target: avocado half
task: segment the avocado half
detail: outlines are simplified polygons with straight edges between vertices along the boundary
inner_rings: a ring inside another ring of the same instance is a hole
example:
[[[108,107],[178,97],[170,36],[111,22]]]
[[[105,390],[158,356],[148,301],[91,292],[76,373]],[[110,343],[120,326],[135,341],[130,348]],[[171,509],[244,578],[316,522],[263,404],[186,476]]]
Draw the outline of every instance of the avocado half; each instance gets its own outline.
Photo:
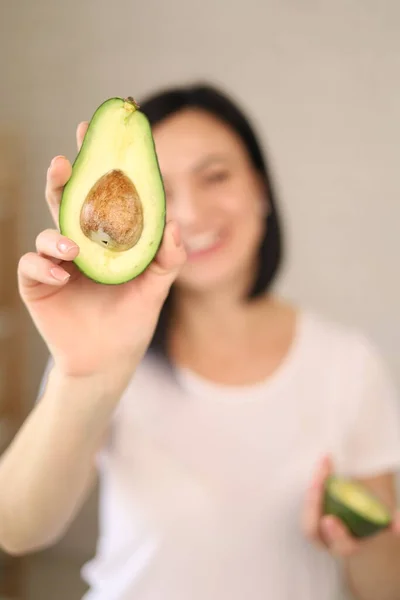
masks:
[[[388,509],[379,499],[363,486],[357,482],[350,481],[347,479],[336,476],[330,476],[325,483],[324,500],[324,514],[329,514],[338,517],[348,528],[355,538],[360,538],[367,537],[385,529],[390,526],[392,519],[391,515]]]
[[[137,277],[150,265],[160,246],[165,228],[166,212],[165,193],[149,121],[131,97],[126,99],[115,97],[107,100],[98,107],[90,122],[80,150],[72,166],[72,174],[63,191],[59,214],[60,233],[72,240],[81,248],[74,264],[89,278],[101,284],[121,284]]]

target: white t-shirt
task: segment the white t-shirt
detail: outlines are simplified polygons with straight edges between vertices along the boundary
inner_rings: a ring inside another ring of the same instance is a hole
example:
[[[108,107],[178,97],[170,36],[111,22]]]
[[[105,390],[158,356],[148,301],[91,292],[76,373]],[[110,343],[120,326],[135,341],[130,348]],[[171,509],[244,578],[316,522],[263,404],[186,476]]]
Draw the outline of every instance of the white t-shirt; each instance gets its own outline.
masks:
[[[393,385],[374,347],[363,336],[306,311],[299,318],[297,337],[285,361],[272,377],[256,386],[234,387],[213,384],[186,370],[173,372],[149,354],[138,368],[115,413],[111,438],[99,457],[100,491],[100,537],[95,558],[84,566],[82,573],[91,588],[84,600],[337,600],[343,596],[340,565],[326,552],[313,546],[301,533],[300,518],[304,495],[322,454],[332,452],[338,472],[354,476],[368,476],[400,468],[400,413]]]

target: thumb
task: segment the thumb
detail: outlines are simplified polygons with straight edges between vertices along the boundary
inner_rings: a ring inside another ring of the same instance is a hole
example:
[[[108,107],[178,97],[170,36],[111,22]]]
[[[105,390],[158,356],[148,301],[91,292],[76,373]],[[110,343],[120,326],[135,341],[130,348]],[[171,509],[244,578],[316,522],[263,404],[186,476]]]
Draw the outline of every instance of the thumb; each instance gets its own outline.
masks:
[[[159,285],[166,286],[166,290],[171,285],[177,276],[186,260],[186,253],[182,241],[179,227],[177,223],[173,221],[169,221],[166,225],[161,245],[154,260],[144,274],[146,279],[150,279],[152,285]]]

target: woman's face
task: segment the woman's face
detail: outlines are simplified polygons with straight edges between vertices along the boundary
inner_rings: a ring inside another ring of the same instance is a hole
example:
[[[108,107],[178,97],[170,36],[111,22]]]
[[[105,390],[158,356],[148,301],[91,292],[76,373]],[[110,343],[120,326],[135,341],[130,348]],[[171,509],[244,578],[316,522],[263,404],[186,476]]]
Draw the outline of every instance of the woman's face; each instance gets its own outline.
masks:
[[[261,179],[251,164],[247,152],[240,139],[230,128],[216,118],[203,111],[185,110],[170,117],[155,127],[153,133],[167,198],[167,219],[175,219],[180,226],[182,237],[187,253],[187,261],[178,280],[178,284],[193,291],[208,291],[249,277],[249,272],[253,272],[260,242],[264,234],[266,203],[264,188]]]

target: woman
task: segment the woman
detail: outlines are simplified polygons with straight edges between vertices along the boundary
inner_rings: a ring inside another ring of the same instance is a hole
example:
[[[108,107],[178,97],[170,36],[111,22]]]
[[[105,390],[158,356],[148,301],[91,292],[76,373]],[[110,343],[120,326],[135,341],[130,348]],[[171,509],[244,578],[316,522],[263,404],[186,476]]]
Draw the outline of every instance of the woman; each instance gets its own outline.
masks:
[[[200,86],[164,91],[141,105],[151,122],[167,196],[168,220],[163,242],[155,261],[139,279],[119,287],[99,286],[83,277],[71,264],[80,248],[54,230],[38,234],[36,252],[22,256],[19,266],[20,293],[53,358],[40,399],[3,459],[0,470],[0,542],[10,553],[24,553],[53,544],[66,530],[88,493],[97,470],[100,476],[100,535],[96,558],[83,568],[90,587],[86,600],[287,600],[332,600],[346,587],[360,600],[400,598],[400,526],[396,521],[391,530],[361,542],[354,539],[339,521],[321,515],[322,488],[332,469],[365,482],[395,511],[394,474],[400,464],[400,433],[393,386],[375,349],[363,336],[281,300],[271,292],[281,259],[281,232],[274,193],[257,139],[245,117],[232,101],[213,88]],[[61,191],[72,171],[69,161],[58,156],[48,169],[46,197],[56,222]],[[76,132],[80,146],[87,126],[83,122]]]

